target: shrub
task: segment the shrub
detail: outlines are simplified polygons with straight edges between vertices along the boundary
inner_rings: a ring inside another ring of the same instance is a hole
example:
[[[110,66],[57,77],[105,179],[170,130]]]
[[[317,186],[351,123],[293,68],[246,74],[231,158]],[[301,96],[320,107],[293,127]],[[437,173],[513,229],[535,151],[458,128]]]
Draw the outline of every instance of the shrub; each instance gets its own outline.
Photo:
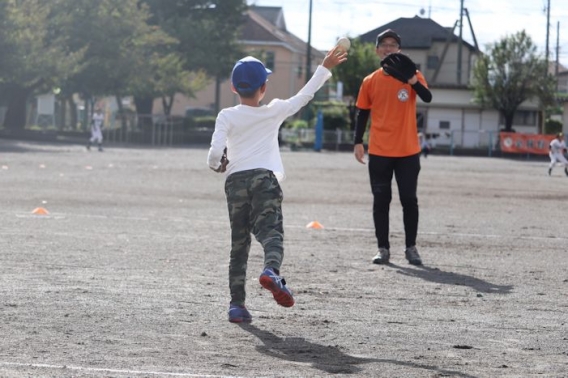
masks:
[[[350,122],[348,118],[348,113],[347,108],[335,106],[322,109],[323,114],[323,118],[324,130],[331,130],[342,129],[340,130],[348,129]]]
[[[309,127],[308,121],[304,120],[298,119],[297,120],[293,120],[293,121],[289,123],[289,127],[286,128],[297,129],[304,129]]]
[[[560,121],[552,119],[548,119],[545,123],[544,132],[546,134],[556,134],[562,131],[563,127],[563,125]]]
[[[215,125],[216,117],[214,116],[200,116],[196,117],[188,117],[184,118],[184,129],[214,129]]]

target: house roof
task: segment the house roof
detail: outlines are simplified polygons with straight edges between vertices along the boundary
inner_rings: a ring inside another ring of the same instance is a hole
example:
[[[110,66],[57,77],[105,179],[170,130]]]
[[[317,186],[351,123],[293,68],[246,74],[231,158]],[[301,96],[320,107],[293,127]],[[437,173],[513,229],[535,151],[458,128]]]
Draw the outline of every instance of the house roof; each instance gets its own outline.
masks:
[[[284,18],[283,10],[281,7],[277,7],[259,6],[253,5],[249,8],[255,12],[274,25],[278,28],[282,30],[286,31],[286,26]]]
[[[429,49],[433,42],[446,42],[449,38],[451,42],[458,42],[459,38],[453,31],[453,27],[444,27],[429,18],[424,18],[417,16],[411,18],[399,18],[391,22],[370,31],[359,36],[360,40],[367,43],[376,43],[376,38],[378,34],[387,29],[391,29],[401,36],[402,43],[401,44],[403,49]],[[475,47],[463,40],[463,44],[473,51],[475,51]]]
[[[251,6],[245,15],[246,19],[241,31],[241,39],[244,43],[260,45],[281,45],[297,52],[306,54],[307,50],[307,43],[286,30],[282,7],[269,7]],[[311,56],[318,59],[324,57],[324,54],[311,46]]]

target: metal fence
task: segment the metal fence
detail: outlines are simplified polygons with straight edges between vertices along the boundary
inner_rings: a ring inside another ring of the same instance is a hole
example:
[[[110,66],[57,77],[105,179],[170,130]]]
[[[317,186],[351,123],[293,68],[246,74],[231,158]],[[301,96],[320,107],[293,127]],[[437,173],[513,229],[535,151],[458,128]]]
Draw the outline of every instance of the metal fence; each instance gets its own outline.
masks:
[[[105,141],[109,143],[132,144],[148,144],[152,146],[172,146],[176,145],[209,143],[213,132],[212,128],[189,128],[183,117],[169,117],[161,115],[146,115],[130,114],[128,115],[118,116],[111,120],[103,130]]]
[[[316,138],[316,133],[315,129],[281,129],[280,134],[280,138],[283,143],[291,147],[304,148],[315,146]],[[323,149],[334,150],[344,149],[342,147],[347,145],[352,146],[353,134],[350,130],[342,130],[338,129],[334,131],[324,130],[322,136]]]
[[[432,149],[439,153],[453,155],[464,150],[471,151],[475,150],[477,154],[491,156],[499,150],[498,141],[499,132],[495,131],[467,131],[455,130],[444,133],[429,134],[428,141]],[[316,133],[315,129],[282,129],[280,133],[281,141],[293,148],[310,148],[315,145],[316,139]],[[323,148],[329,150],[344,150],[352,147],[353,139],[353,132],[349,130],[338,130],[333,131],[325,130],[322,135],[323,143]],[[367,143],[368,133],[365,134],[364,142]]]
[[[481,154],[487,154],[487,156],[492,156],[499,148],[499,131],[471,130],[452,130],[452,131],[433,134],[425,134],[430,136],[427,140],[433,150],[437,149],[440,151],[445,151],[447,150],[450,155],[454,155],[459,150],[476,150]]]

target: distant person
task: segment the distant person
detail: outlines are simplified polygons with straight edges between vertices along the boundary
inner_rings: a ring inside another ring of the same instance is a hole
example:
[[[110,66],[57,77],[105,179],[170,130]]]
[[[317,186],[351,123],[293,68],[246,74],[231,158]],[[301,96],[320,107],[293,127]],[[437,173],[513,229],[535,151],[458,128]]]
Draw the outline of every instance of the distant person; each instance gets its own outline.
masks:
[[[102,144],[103,139],[102,130],[104,123],[104,116],[101,109],[97,108],[94,113],[92,117],[91,124],[91,136],[87,145],[87,149],[90,150],[93,143],[97,143],[98,147],[98,151],[103,151]]]
[[[231,80],[233,92],[239,96],[240,104],[223,110],[218,114],[208,156],[208,166],[216,172],[226,172],[225,191],[227,201],[231,231],[231,247],[229,267],[229,285],[231,298],[228,313],[229,321],[234,323],[251,322],[253,318],[245,306],[246,293],[245,289],[247,268],[252,233],[264,249],[264,269],[259,278],[259,283],[273,294],[275,300],[280,306],[291,307],[295,302],[292,293],[281,274],[284,234],[282,208],[283,194],[279,183],[285,176],[278,143],[279,128],[284,120],[296,113],[312,99],[314,95],[332,75],[330,69],[347,60],[346,53],[336,55],[337,47],[327,54],[306,85],[294,96],[286,100],[275,99],[265,106],[260,104],[267,90],[267,77],[271,72],[256,58],[249,56],[237,61],[233,69]]]
[[[568,160],[563,156],[567,149],[564,139],[563,133],[558,133],[554,139],[550,142],[549,147],[549,152],[550,162],[548,172],[549,177],[552,172],[553,167],[558,163],[564,164],[564,171],[567,177],[568,175]]]
[[[365,147],[362,142],[370,115],[371,119],[368,148],[368,168],[373,199],[373,216],[378,247],[378,252],[372,261],[376,264],[387,264],[390,260],[389,224],[389,210],[392,197],[391,187],[393,175],[396,179],[402,208],[405,234],[405,256],[409,263],[415,265],[423,265],[416,246],[419,215],[417,192],[421,147],[417,139],[416,100],[417,95],[426,103],[431,102],[432,96],[422,73],[416,69],[416,65],[408,58],[400,55],[401,43],[400,35],[389,29],[376,36],[376,53],[381,60],[382,67],[365,77],[361,85],[356,104],[358,111],[356,128],[354,136],[354,154],[357,161],[364,164]],[[385,62],[394,61],[395,56],[402,65]]]
[[[421,148],[421,153],[426,159],[429,154],[431,150],[431,147],[426,136],[421,132],[418,133],[419,144]]]

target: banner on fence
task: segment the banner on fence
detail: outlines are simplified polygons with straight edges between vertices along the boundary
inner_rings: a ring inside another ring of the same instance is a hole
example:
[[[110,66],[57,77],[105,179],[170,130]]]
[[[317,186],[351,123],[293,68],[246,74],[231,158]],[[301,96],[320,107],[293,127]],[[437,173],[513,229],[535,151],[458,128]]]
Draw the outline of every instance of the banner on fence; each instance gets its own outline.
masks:
[[[500,132],[500,147],[503,152],[516,153],[526,153],[543,155],[547,155],[549,152],[549,144],[555,136],[553,135],[531,134],[526,134],[510,132]]]

